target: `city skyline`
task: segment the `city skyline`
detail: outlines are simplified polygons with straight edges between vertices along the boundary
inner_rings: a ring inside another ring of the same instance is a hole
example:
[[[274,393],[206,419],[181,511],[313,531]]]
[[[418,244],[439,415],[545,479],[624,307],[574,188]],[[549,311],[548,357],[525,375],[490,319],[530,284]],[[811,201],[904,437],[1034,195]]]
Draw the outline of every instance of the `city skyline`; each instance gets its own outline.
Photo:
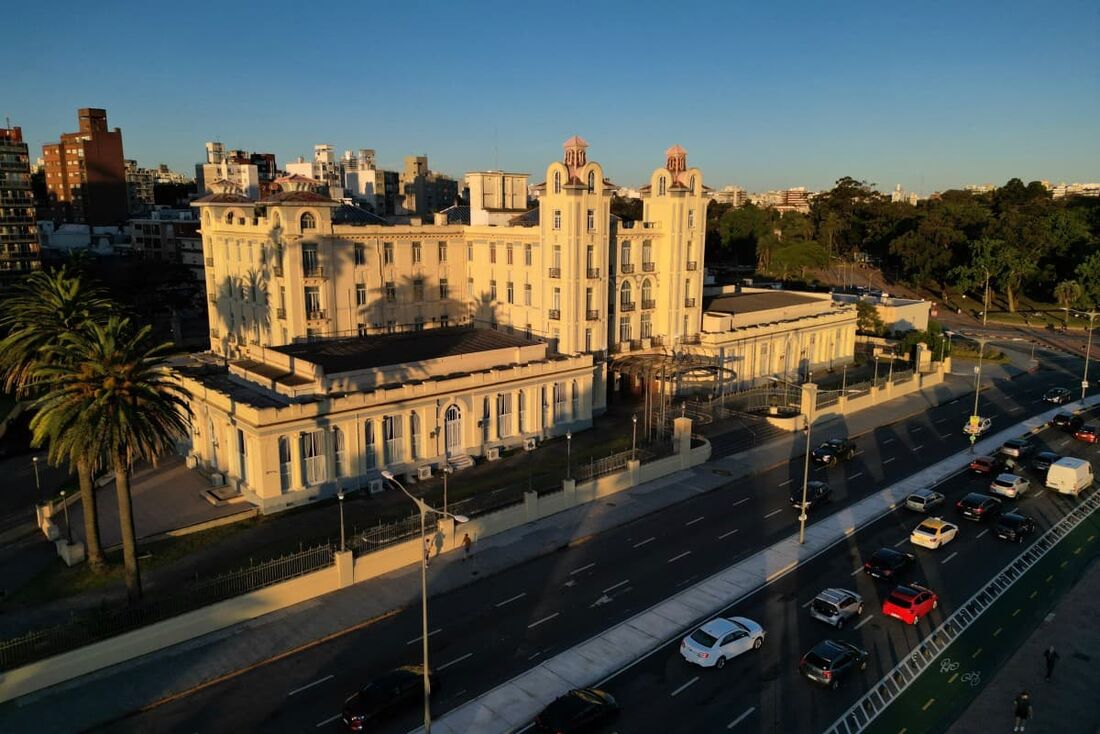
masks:
[[[29,33],[13,41],[13,52],[28,60],[23,74],[5,80],[6,116],[22,127],[33,157],[70,126],[74,108],[104,107],[124,133],[126,158],[188,172],[201,160],[204,141],[275,153],[280,165],[310,154],[315,143],[331,143],[338,151],[376,148],[382,166],[397,168],[405,155],[429,154],[435,169],[457,177],[468,171],[491,169],[538,171],[569,135],[582,134],[619,185],[637,187],[668,145],[681,144],[708,169],[708,184],[760,191],[800,186],[821,191],[843,175],[921,193],[1009,179],[1091,182],[1097,175],[1100,145],[1090,131],[1100,109],[1100,84],[1089,60],[1100,50],[1097,14],[1084,3],[1067,3],[1037,27],[1022,4],[970,7],[934,21],[903,8],[821,10],[807,6],[724,9],[668,17],[652,4],[624,9],[571,6],[547,14],[501,7],[340,11],[339,25],[350,29],[368,21],[374,33],[365,58],[351,45],[330,47],[337,16],[322,19],[319,30],[306,35],[289,7],[270,7],[271,35],[235,39],[240,57],[257,63],[224,64],[224,33],[210,32],[203,6],[167,25],[159,15],[74,10],[72,23],[52,27],[53,41],[72,50],[107,32],[135,38],[168,31],[187,53],[138,65],[124,45],[94,45],[95,61],[75,68],[33,44]],[[255,20],[248,11],[218,8],[219,28],[245,27]],[[18,24],[33,27],[46,23],[46,9],[26,6],[16,11]],[[540,47],[542,29],[561,28],[556,49]]]

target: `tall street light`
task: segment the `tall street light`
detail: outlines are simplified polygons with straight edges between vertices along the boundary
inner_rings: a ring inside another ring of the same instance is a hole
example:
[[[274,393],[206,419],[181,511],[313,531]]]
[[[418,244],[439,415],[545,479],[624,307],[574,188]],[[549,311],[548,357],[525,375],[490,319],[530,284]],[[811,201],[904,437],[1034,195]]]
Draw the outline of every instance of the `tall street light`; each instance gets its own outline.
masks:
[[[636,443],[637,423],[638,421],[636,413],[632,417],[632,445],[631,460],[636,460]]]
[[[429,669],[428,617],[427,604],[427,553],[423,550],[426,538],[426,517],[429,512],[453,518],[457,524],[468,522],[469,518],[461,515],[455,515],[430,507],[422,500],[413,496],[395,477],[390,471],[382,471],[381,475],[400,489],[417,507],[420,514],[421,528],[420,546],[421,550],[422,641],[423,674],[424,729],[426,734],[430,734],[431,726],[430,700],[431,688]]]
[[[567,474],[566,479],[572,479],[571,470],[571,440],[572,436],[571,432],[566,432],[567,446]]]
[[[41,491],[38,468],[39,458],[38,456],[33,456],[32,461],[34,471],[38,504],[42,504],[42,498]]]
[[[340,530],[340,548],[341,552],[346,551],[344,512],[344,504],[345,494],[342,489],[337,492],[337,496],[339,508]]]
[[[441,470],[443,477],[443,511],[446,515],[448,511],[448,476],[453,473],[454,469],[448,464],[444,464]]]
[[[803,429],[806,436],[806,441],[804,463],[804,471],[802,487],[802,496],[799,519],[799,544],[804,544],[805,532],[805,525],[808,518],[807,511],[808,485],[808,476],[811,451],[811,428],[813,420],[813,416],[816,406],[810,406],[810,412],[805,417],[805,424]],[[779,384],[779,379],[773,376],[768,376],[768,380]]]
[[[1083,376],[1081,386],[1081,401],[1084,403],[1088,386],[1088,371],[1090,358],[1094,319],[1098,316],[1100,316],[1100,312],[1092,311],[1084,315],[1089,315],[1089,320],[1088,335]]]

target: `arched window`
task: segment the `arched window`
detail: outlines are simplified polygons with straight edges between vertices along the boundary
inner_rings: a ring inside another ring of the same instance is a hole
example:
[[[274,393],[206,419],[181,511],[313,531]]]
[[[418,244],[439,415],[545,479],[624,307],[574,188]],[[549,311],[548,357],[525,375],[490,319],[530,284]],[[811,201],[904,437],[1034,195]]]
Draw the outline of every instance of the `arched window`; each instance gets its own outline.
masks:
[[[410,417],[410,458],[415,461],[420,458],[419,444],[421,429],[419,414],[414,411]]]
[[[527,428],[527,404],[526,391],[521,389],[518,393],[518,416],[519,424],[518,429],[522,434]]]
[[[209,210],[203,211],[203,223],[207,225],[211,224],[211,219]]]
[[[346,461],[345,440],[343,431],[338,427],[333,427],[333,438],[334,466],[335,478],[340,478],[346,476]]]
[[[301,215],[300,222],[300,228],[303,230],[307,230],[316,228],[316,221],[314,216],[311,213],[307,212]]]
[[[641,299],[643,303],[643,308],[645,308],[653,301],[651,281],[647,278],[643,282],[641,288]]]
[[[631,264],[631,244],[629,240],[622,242],[621,251],[621,265],[627,266]]]
[[[621,306],[624,310],[633,305],[632,288],[630,281],[624,281],[620,291],[620,300]]]
[[[273,227],[278,229],[281,225],[281,218],[278,212],[273,213]]]
[[[561,192],[561,176],[560,171],[554,171],[553,184],[554,193],[556,194]]]
[[[290,443],[288,436],[279,436],[278,443],[280,482],[281,491],[287,491],[291,488],[292,474],[292,463]]]
[[[580,409],[580,394],[577,380],[573,380],[571,387],[572,409],[572,417],[575,421],[579,415]]]
[[[365,423],[364,428],[364,465],[367,470],[376,468],[375,435],[373,421],[368,419]]]
[[[587,184],[588,192],[592,193],[595,189],[595,175],[594,171],[589,171],[587,178]]]
[[[663,176],[659,178],[658,195],[664,196],[666,192],[666,180]]]
[[[695,178],[696,177],[692,176],[689,181],[689,192],[693,194],[695,193]]]
[[[232,224],[234,219],[234,212],[231,210],[226,213],[225,218],[225,224]]]

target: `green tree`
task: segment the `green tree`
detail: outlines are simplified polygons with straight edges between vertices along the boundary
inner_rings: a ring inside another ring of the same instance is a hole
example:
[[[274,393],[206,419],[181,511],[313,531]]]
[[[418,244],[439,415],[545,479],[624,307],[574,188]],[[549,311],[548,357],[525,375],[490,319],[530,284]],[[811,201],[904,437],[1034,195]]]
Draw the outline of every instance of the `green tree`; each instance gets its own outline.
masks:
[[[793,243],[780,245],[771,253],[770,270],[784,280],[793,272],[798,271],[801,278],[805,279],[806,270],[810,268],[821,268],[827,265],[828,257],[824,249],[815,242],[799,241]]]
[[[875,306],[868,302],[860,300],[856,302],[857,310],[857,331],[863,334],[878,336],[882,335],[885,331],[885,325]]]
[[[738,262],[756,262],[759,268],[760,263],[769,261],[767,254],[761,255],[761,241],[768,237],[774,239],[777,222],[777,216],[774,209],[764,209],[751,204],[746,205],[728,210],[720,219],[718,225],[723,249],[733,252]],[[766,242],[763,247],[770,250],[774,246],[775,242]]]
[[[1083,294],[1083,290],[1078,282],[1074,280],[1066,280],[1058,283],[1053,290],[1054,296],[1061,307],[1066,313],[1065,324],[1068,328],[1069,320],[1069,310],[1076,302],[1080,300]]]
[[[100,287],[91,284],[72,267],[66,266],[54,271],[34,271],[15,287],[0,309],[0,327],[8,333],[0,343],[0,371],[4,388],[22,399],[39,396],[53,389],[51,385],[41,382],[37,372],[41,367],[68,361],[71,356],[62,345],[66,336],[85,330],[89,324],[104,323],[114,307]],[[55,466],[67,461],[76,472],[82,501],[86,552],[90,568],[98,574],[106,567],[100,539],[98,513],[94,487],[94,474],[102,457],[74,436],[63,436],[60,431],[50,431],[35,436],[34,445],[48,444],[48,459]]]
[[[1000,278],[1005,269],[1006,249],[1002,240],[991,238],[981,238],[970,243],[970,260],[968,264],[957,267],[952,271],[957,283],[964,289],[981,287],[983,295],[983,325],[987,323],[988,312],[990,307],[991,285]]]
[[[34,374],[50,384],[50,389],[36,401],[31,427],[36,437],[75,434],[81,437],[95,437],[97,455],[104,454],[115,476],[128,598],[133,602],[141,598],[141,586],[130,487],[130,468],[134,460],[153,460],[171,446],[173,441],[184,433],[189,415],[188,394],[169,372],[163,354],[170,344],[150,345],[150,327],[134,328],[128,319],[111,316],[105,324],[90,323],[88,328],[62,336],[62,347],[70,356],[62,362],[38,366]]]
[[[1077,281],[1080,285],[1082,293],[1080,298],[1091,310],[1100,307],[1100,251],[1096,251],[1078,265],[1076,269]]]

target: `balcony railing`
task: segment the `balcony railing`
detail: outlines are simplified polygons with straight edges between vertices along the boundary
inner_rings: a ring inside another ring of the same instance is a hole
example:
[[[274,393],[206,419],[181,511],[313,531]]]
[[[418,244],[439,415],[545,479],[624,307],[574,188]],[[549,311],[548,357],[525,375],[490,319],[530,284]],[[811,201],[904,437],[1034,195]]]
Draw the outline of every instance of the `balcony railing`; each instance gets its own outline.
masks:
[[[688,261],[686,264],[686,271],[693,271],[697,270],[697,261]]]
[[[280,265],[274,265],[273,268],[273,274],[277,277],[283,277],[283,267]]]
[[[641,307],[644,310],[650,310],[655,308],[656,304],[655,300],[643,300]]]
[[[206,257],[205,260],[205,266],[208,267],[214,267],[214,258],[210,257]]]
[[[600,268],[587,268],[587,278],[592,279],[598,279],[600,276]]]
[[[692,334],[690,335],[685,335],[682,339],[682,343],[692,345],[696,345],[700,343],[700,334]]]
[[[655,269],[655,262],[644,262],[642,265],[642,272],[653,272]]]
[[[635,302],[620,302],[619,311],[622,312],[630,312],[634,311],[636,306]]]
[[[314,267],[304,269],[304,277],[311,278],[325,278],[324,266],[316,266]]]
[[[285,308],[276,308],[276,315],[277,319],[284,320],[286,319],[286,312]]]
[[[599,312],[596,310],[586,310],[586,319],[589,321],[595,321],[599,319]]]
[[[550,267],[549,270],[549,277],[555,279],[561,279],[561,269],[557,267]]]
[[[622,274],[630,274],[634,272],[634,265],[631,263],[622,263],[620,267]]]
[[[311,311],[307,313],[307,321],[321,321],[326,320],[326,311],[322,310],[317,310],[315,311]]]
[[[549,319],[554,320],[560,320],[560,309],[550,309],[549,312]]]
[[[684,304],[685,308],[691,308],[695,307],[696,299],[694,298],[686,298]]]

